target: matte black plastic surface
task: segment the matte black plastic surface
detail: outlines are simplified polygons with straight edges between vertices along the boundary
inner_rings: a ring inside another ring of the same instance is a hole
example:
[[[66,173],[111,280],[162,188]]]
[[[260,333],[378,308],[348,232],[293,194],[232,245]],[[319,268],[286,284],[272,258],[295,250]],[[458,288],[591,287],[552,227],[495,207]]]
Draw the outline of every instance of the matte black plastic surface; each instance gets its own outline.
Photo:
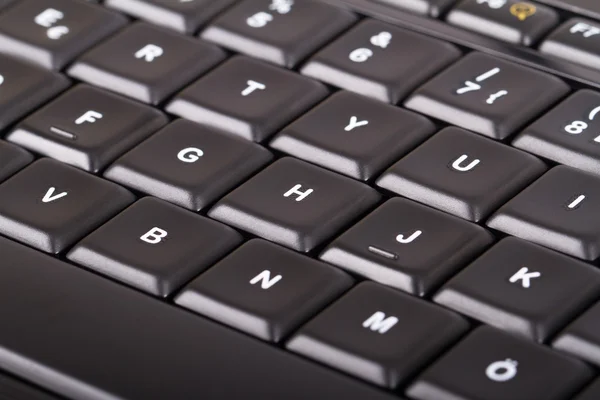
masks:
[[[393,396],[245,336],[120,285],[0,237],[0,313],[6,322],[0,332],[0,367],[16,375],[25,376],[35,383],[67,397],[90,400],[186,399],[197,395],[209,399],[313,399],[392,400]]]

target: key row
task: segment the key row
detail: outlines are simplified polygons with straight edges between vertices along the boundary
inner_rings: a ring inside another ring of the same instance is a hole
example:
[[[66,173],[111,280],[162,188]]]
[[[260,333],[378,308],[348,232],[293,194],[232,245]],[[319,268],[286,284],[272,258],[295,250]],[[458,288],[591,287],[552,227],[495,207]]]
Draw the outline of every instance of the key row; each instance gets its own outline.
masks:
[[[443,348],[454,341],[467,326],[465,322],[428,304],[402,296],[389,289],[388,293],[374,284],[366,284],[356,289],[299,331],[289,342],[290,349],[328,363],[335,359],[333,366],[387,387],[396,387]],[[192,282],[174,300],[179,304],[267,340],[277,341],[287,336],[303,321],[347,289],[353,280],[332,268],[261,241],[254,241],[245,245]],[[433,299],[463,313],[525,336],[553,333],[600,293],[600,274],[589,266],[515,239],[508,239],[488,252],[447,283]],[[154,199],[142,199],[82,240],[67,254],[67,258],[88,268],[155,295],[167,296],[241,243],[241,237],[229,228]],[[72,194],[53,187],[42,198],[47,217],[21,201],[21,211],[15,209],[2,223],[5,234],[33,245],[30,234],[21,236],[14,232],[6,232],[8,217],[19,218],[21,226],[34,220],[47,228],[53,216],[59,215],[64,223],[66,208],[75,209]],[[414,215],[413,207],[465,230],[464,238],[456,237],[454,227],[449,228],[457,239],[447,247],[460,248],[463,253],[455,262],[468,260],[491,244],[491,237],[478,227],[404,200],[395,200],[384,207],[407,207],[406,213]],[[58,180],[51,172],[60,166],[54,162],[41,160],[0,186],[4,205],[15,202],[8,194],[32,194],[32,189],[21,189],[28,179],[33,186]],[[330,324],[353,323],[345,315],[349,313],[363,315],[354,329],[349,325],[343,342],[337,337],[328,337]],[[430,239],[431,229],[416,235],[395,237],[400,247]],[[72,186],[81,186],[74,176],[98,180],[72,168],[61,166],[60,179],[73,180]],[[394,330],[395,322],[404,318],[402,313],[421,316],[417,322],[411,317],[414,331]],[[385,369],[375,375],[362,364],[349,361],[356,359],[358,349],[362,349],[360,355]],[[393,342],[394,358],[377,359],[381,347],[388,348]],[[105,209],[88,209],[86,214],[114,213],[115,206],[103,202]],[[478,311],[482,302],[498,307],[499,314]],[[386,341],[369,344],[367,333],[386,335]],[[470,278],[479,283],[489,281],[490,285],[473,294]],[[515,316],[515,325],[511,325],[504,310],[517,310],[523,314]],[[382,258],[383,245],[370,247],[366,251]],[[436,342],[422,332],[444,332]],[[531,328],[521,332],[523,318],[531,318]],[[341,357],[321,359],[327,348]],[[92,196],[99,193],[86,182],[85,189]],[[448,258],[453,249],[448,249],[444,254],[433,256],[438,259]],[[409,355],[413,348],[420,348],[418,357],[412,359]],[[571,280],[566,283],[562,272],[569,268]],[[435,260],[423,270],[439,268]],[[515,260],[507,263],[506,254],[514,255]],[[536,292],[533,297],[528,293],[518,294],[528,289]],[[288,312],[288,304],[294,304],[294,314]],[[570,293],[568,303],[564,301],[563,292]],[[547,336],[533,336],[533,340],[544,340]],[[421,341],[427,336],[427,352]],[[91,201],[78,197],[78,204]],[[365,232],[360,223],[354,230]],[[452,301],[460,293],[465,299]],[[31,221],[23,216],[26,207]],[[231,289],[214,292],[214,287]],[[512,286],[515,293],[505,296]],[[397,209],[391,213],[401,219]],[[436,323],[445,330],[433,329]],[[404,253],[399,262],[409,258]],[[85,221],[97,225],[96,219]],[[349,333],[357,329],[356,338]],[[466,298],[478,299],[471,304]],[[446,263],[445,268],[458,269]],[[73,217],[81,220],[81,212]],[[349,241],[342,235],[341,243]],[[368,309],[362,312],[358,304]],[[531,304],[532,310],[523,309]]]
[[[456,128],[446,128],[427,140],[435,127],[423,117],[346,92],[339,92],[283,130],[271,143],[274,148],[362,180],[368,180],[379,176],[375,183],[381,188],[475,222],[487,221],[490,227],[522,237],[583,259],[594,260],[600,255],[600,241],[593,228],[589,233],[580,222],[595,218],[595,199],[599,178],[564,167],[555,168],[508,203],[504,204],[546,171],[546,165],[531,155]],[[166,126],[167,119],[158,111],[98,89],[82,85],[74,88],[27,118],[7,136],[8,140],[39,153],[93,172],[104,171],[106,177],[131,188],[172,202],[195,211],[205,209],[269,162],[273,156],[263,148],[239,137],[181,120]],[[279,192],[294,194],[300,202],[310,195],[320,198],[321,192],[313,194],[323,183],[320,177],[325,171],[315,168],[316,176],[303,167],[295,174],[282,167],[286,175],[281,187],[264,190],[279,173],[272,176],[266,171],[258,178],[233,193],[212,212],[226,220],[235,220],[239,216],[260,214],[260,203],[269,204],[276,198],[279,203]],[[598,93],[582,91],[572,96],[517,137],[515,144],[519,144],[539,131],[544,136],[554,132],[566,143],[568,139],[579,145],[584,141],[596,152],[595,142],[587,142],[581,120],[559,124],[562,115],[594,106],[587,118],[594,120]],[[279,221],[255,220],[256,224],[242,229],[270,238],[302,251],[309,251],[321,243],[326,234],[303,231],[283,213],[297,214],[285,205]],[[321,216],[308,205],[301,218],[317,222]],[[357,192],[347,191],[345,183],[340,190],[354,200],[362,198]],[[117,157],[151,135],[151,137],[113,163]],[[345,206],[328,200],[322,204],[331,204],[331,211]],[[237,58],[229,62],[247,65],[247,59]],[[258,209],[248,208],[248,200],[254,198]],[[555,130],[537,128],[548,124],[549,119]],[[325,197],[329,198],[334,191],[328,186]],[[282,235],[278,227],[292,235]],[[583,156],[571,160],[577,164]],[[399,158],[399,162],[382,171]],[[399,126],[392,122],[406,121]]]
[[[396,103],[403,99],[406,107],[437,119],[501,140],[506,139],[567,94],[569,89],[565,83],[550,75],[482,54],[472,53],[461,59],[459,50],[452,45],[372,20],[365,20],[316,54],[300,69],[303,74],[329,84],[387,102]],[[259,61],[237,56],[223,62],[226,54],[215,46],[143,23],[135,23],[81,56],[66,72],[78,79],[154,105],[166,103],[165,109],[172,114],[214,126],[255,141],[263,141],[324,98],[328,92],[325,86],[307,78]],[[4,84],[9,85],[19,71],[9,64],[1,71]],[[345,126],[346,132],[365,125],[364,120],[353,114]],[[444,70],[419,88],[416,87],[440,71]],[[186,87],[192,80],[204,74],[201,78]]]
[[[561,16],[557,10],[542,4],[534,2],[515,0],[406,0],[402,1],[390,0],[376,0],[378,3],[423,15],[428,15],[434,18],[442,18],[449,24],[506,42],[529,47],[536,47],[542,54],[576,63],[597,70],[600,60],[600,24],[597,20],[600,15],[600,8],[592,1],[574,5],[569,3],[562,8],[577,8],[576,13],[594,14],[596,20],[578,17],[568,18]],[[555,1],[552,5],[560,7]]]
[[[176,298],[175,302],[204,312],[227,324],[234,311],[231,307],[242,303],[241,313],[234,316],[239,328],[255,327],[255,331],[276,335],[287,330],[291,319],[300,315],[311,319],[284,343],[288,349],[386,388],[404,392],[416,400],[461,398],[534,399],[564,400],[578,392],[592,379],[593,371],[580,361],[489,327],[479,327],[469,333],[469,322],[453,312],[374,283],[360,283],[316,316],[306,315],[309,306],[298,309],[298,305],[332,302],[323,291],[344,291],[351,282],[336,270],[289,251],[261,241],[250,241],[195,280]],[[331,396],[350,399],[389,399],[390,395],[304,360],[271,348],[209,321],[147,297],[5,239],[0,239],[0,248],[7,261],[0,269],[0,305],[9,322],[0,334],[3,345],[0,362],[3,369],[16,375],[28,370],[27,379],[65,397],[104,398],[100,390],[122,397],[184,397],[192,393],[213,392],[236,398],[240,393],[238,387],[216,382],[197,379],[199,371],[208,369],[237,374],[260,380],[275,376],[285,380],[286,386],[268,385],[264,396],[289,394],[290,384],[296,396],[320,397],[324,386]],[[316,290],[314,298],[289,290],[289,277],[298,279],[298,290],[312,281]],[[154,356],[166,361],[146,371],[138,360],[152,348]],[[214,303],[207,300],[214,282],[225,283],[235,296],[226,299],[226,291],[218,293]],[[258,263],[249,262],[249,256],[264,260],[275,275],[262,272],[256,275]],[[260,317],[243,319],[239,316],[264,312],[278,323],[270,325]],[[39,306],[61,311],[55,315],[56,323],[48,325],[46,313]],[[594,398],[599,383],[592,383],[579,400]],[[121,358],[124,348],[114,346],[114,337],[119,337],[132,357]],[[80,333],[81,341],[65,333],[65,326]],[[54,353],[40,350],[40,343],[53,345]],[[214,360],[236,360],[225,368]],[[279,306],[287,300],[292,311],[283,311]],[[126,374],[127,381],[109,378]],[[267,301],[271,295],[277,295],[279,302]],[[334,335],[343,326],[344,335]],[[176,364],[180,367],[175,375],[172,366]],[[297,266],[300,272],[290,274]],[[301,385],[296,376],[302,375]]]
[[[393,388],[406,382],[412,372],[457,339],[468,325],[455,315],[373,283],[360,286],[293,335],[295,328],[350,287],[353,280],[341,272],[272,244],[255,240],[238,249],[189,284],[175,298],[176,303],[269,341],[278,341],[290,335],[289,348],[375,383]],[[599,297],[600,273],[590,266],[517,239],[505,239],[456,275],[459,269],[490,246],[494,239],[480,227],[404,199],[394,199],[382,206],[342,236],[323,252],[322,259],[358,274],[422,295],[418,288],[429,291],[446,281],[433,297],[434,301],[469,316],[536,341],[545,342]],[[146,198],[135,203],[77,243],[65,256],[79,265],[160,297],[168,296],[242,243],[242,237],[230,228],[155,199]],[[2,233],[51,253],[84,235],[132,202],[132,196],[110,183],[54,161],[39,160],[0,185]],[[310,235],[320,235],[319,223],[328,226],[339,221],[324,220],[334,212],[296,207],[324,188],[350,191],[339,197],[351,204],[344,209],[337,198],[330,201],[340,215],[359,215],[358,182],[324,173],[315,192],[294,187],[281,195],[281,203],[268,203],[264,211],[256,211],[267,198],[254,200],[235,191],[213,209],[229,206],[232,214],[210,215],[222,220],[234,215],[242,197],[256,216],[234,219],[249,227],[273,227],[258,221],[270,209],[278,210],[271,220],[288,218],[291,212],[313,213],[322,217],[311,224],[316,228]],[[313,183],[318,169],[296,160],[281,159],[249,182],[278,188],[283,178],[299,172]],[[591,329],[586,321],[595,322],[593,308],[556,339],[556,346],[578,356],[595,343],[581,337],[581,330]],[[328,336],[338,324],[356,322],[356,337],[349,325],[344,339]],[[404,314],[411,316],[415,331],[392,330]],[[399,336],[385,341],[364,342],[367,331],[382,335]],[[387,343],[392,343],[397,360],[379,358]],[[573,390],[571,380],[561,380],[556,393]],[[374,373],[357,359],[366,359],[384,369]],[[357,304],[368,308],[358,320],[346,316],[348,312],[358,313]],[[373,234],[372,226],[384,220],[387,228]],[[426,336],[428,349],[411,359],[412,348],[424,349]],[[435,342],[424,332],[443,332]],[[294,314],[288,314],[286,304],[294,304]],[[274,241],[288,240],[285,231],[281,236]],[[377,306],[377,298],[391,297]],[[595,363],[592,352],[585,359]],[[214,292],[213,287],[232,288]],[[569,281],[562,273],[569,269]],[[261,192],[254,186],[250,193]],[[423,319],[414,322],[414,314]],[[323,358],[325,353],[338,356]],[[437,324],[446,329],[432,329]],[[487,377],[494,381],[492,371]]]

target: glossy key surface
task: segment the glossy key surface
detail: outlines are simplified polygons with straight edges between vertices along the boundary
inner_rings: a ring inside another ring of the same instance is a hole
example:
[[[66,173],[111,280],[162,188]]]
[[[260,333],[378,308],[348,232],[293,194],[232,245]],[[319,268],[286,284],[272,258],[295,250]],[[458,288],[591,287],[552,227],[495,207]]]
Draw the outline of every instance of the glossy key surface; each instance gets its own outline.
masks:
[[[184,399],[195,393],[214,398],[238,398],[242,397],[300,399],[322,397],[352,399],[392,400],[396,397],[233,331],[140,293],[0,237],[0,314],[4,315],[6,324],[0,335],[3,350],[0,354],[0,368],[63,396],[78,399],[102,400],[115,399]],[[237,384],[230,384],[234,376]]]

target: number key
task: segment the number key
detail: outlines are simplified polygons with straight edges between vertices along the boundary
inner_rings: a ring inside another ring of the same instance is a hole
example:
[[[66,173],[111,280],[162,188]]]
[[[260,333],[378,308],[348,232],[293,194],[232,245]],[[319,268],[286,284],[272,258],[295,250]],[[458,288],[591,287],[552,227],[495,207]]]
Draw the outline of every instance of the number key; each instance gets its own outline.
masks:
[[[600,93],[589,90],[581,90],[571,96],[524,130],[513,141],[514,146],[548,159],[584,170],[600,174]]]
[[[405,102],[406,107],[430,116],[499,140],[505,139],[567,93],[569,89],[565,83],[556,77],[480,53],[471,53],[424,85]]]
[[[460,52],[452,45],[379,22],[371,20],[366,20],[332,43],[314,56],[302,69],[302,73],[338,87],[356,92],[385,102],[396,103],[418,85],[459,57]]]
[[[7,10],[0,18],[0,52],[6,53],[23,58],[49,69],[60,69],[85,50],[114,32],[126,24],[126,18],[97,6],[74,0],[55,0],[51,1],[37,0],[22,0]]]
[[[200,35],[204,39],[216,43],[232,50],[288,67],[293,67],[356,20],[355,16],[349,12],[323,3],[306,0],[245,0],[225,13],[215,21]]]
[[[518,0],[464,0],[448,14],[447,21],[451,24],[505,41],[516,44],[530,46],[538,41],[541,37],[558,23],[559,18],[557,13],[551,8]]]

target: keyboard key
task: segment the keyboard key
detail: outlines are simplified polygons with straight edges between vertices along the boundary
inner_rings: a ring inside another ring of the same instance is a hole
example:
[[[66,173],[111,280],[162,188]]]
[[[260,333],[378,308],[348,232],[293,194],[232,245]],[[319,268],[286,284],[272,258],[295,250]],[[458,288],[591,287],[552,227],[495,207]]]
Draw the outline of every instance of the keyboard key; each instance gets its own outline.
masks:
[[[372,20],[365,20],[315,55],[301,70],[302,74],[318,79],[329,84],[386,102],[396,103],[421,83],[455,60],[460,56],[460,51],[453,45]]]
[[[99,7],[75,0],[23,0],[13,6],[0,16],[0,51],[14,56],[20,57],[49,69],[59,70],[81,53],[125,25],[127,21],[123,16],[108,11]]]
[[[456,0],[372,0],[380,3],[384,3],[388,5],[413,12],[419,14],[429,15],[430,17],[437,18],[449,8]]]
[[[600,174],[600,137],[598,132],[600,128],[600,116],[596,116],[600,111],[600,93],[589,90],[581,90],[572,95],[556,107],[545,114],[538,120],[528,127],[513,140],[513,146],[556,162],[578,168],[583,170]]]
[[[0,130],[2,130],[67,88],[70,82],[64,76],[47,71],[22,61],[0,54]]]
[[[574,400],[597,400],[600,396],[600,379],[598,378],[594,380],[592,384],[587,387],[584,391],[577,396]]]
[[[15,173],[23,168],[34,160],[34,158],[31,154],[19,147],[4,141],[0,141],[0,181],[3,181]]]
[[[360,180],[369,180],[417,145],[429,137],[435,130],[435,125],[425,118],[394,106],[388,105],[348,92],[340,91],[294,122],[277,135],[270,145],[276,149]]]
[[[79,85],[28,117],[7,136],[7,140],[11,141],[35,152],[95,173],[104,168],[117,157],[168,122],[166,116],[154,109],[99,89],[85,85]]]
[[[105,0],[104,4],[106,6],[128,14],[136,18],[167,27],[183,33],[192,34],[196,32],[198,28],[234,2],[234,0],[221,0],[217,1],[209,0],[181,0],[177,1],[169,0]]]
[[[166,127],[116,161],[105,173],[105,177],[130,188],[158,197],[194,211],[198,211],[213,203],[270,161],[273,156],[262,147],[241,138],[184,120],[177,120]]]
[[[507,238],[488,251],[446,284],[434,297],[434,301],[463,314],[493,326],[510,331],[538,342],[544,342],[563,327],[600,294],[600,272],[595,268],[571,258],[514,238]]]
[[[134,196],[123,188],[74,168],[49,159],[43,159],[37,161],[0,185],[0,233],[48,253],[60,253],[109,218],[134,201]]]
[[[565,166],[559,166],[554,168],[502,207],[488,220],[487,225],[492,228],[586,260],[596,260],[600,255],[600,204],[596,201],[600,196],[600,177]]]
[[[4,262],[0,264],[0,311],[5,325],[0,331],[0,366],[7,371],[66,397],[77,399],[188,399],[192,393],[222,399],[252,398],[257,399],[322,399],[324,387],[331,399],[368,400],[392,400],[396,397],[275,348],[113,282],[0,237],[0,249]]]
[[[381,386],[395,388],[403,383],[419,369],[436,356],[447,346],[457,340],[468,328],[468,323],[457,315],[441,308],[369,281],[359,285],[304,326],[287,344],[288,349]]]
[[[293,0],[244,0],[220,16],[201,34],[201,38],[213,42],[226,48],[287,67],[292,68],[354,22],[356,18],[352,13],[326,4],[307,0],[294,2]]]
[[[472,0],[464,0],[447,15],[447,21],[451,24],[511,43],[531,46],[539,41],[547,32],[558,24],[559,18],[557,12],[548,7],[538,4],[516,0],[494,0],[490,1]]]
[[[405,291],[420,296],[428,295],[448,278],[492,244],[493,236],[481,227],[405,199],[397,198],[388,201],[343,234],[324,250],[320,258],[325,261],[364,277]]]
[[[181,92],[166,108],[168,112],[193,121],[209,125],[241,136],[249,140],[262,141],[293,119],[325,97],[329,91],[323,85],[294,73],[243,56],[239,56],[231,59]]]
[[[67,255],[67,259],[156,296],[164,297],[168,296],[241,243],[242,237],[232,229],[219,223],[197,215],[157,199],[143,198],[78,243]]]
[[[84,54],[68,70],[69,75],[91,84],[117,92],[150,104],[157,105],[188,83],[224,59],[225,55],[223,51],[213,46],[176,33],[170,30],[143,23],[136,23]]]
[[[592,21],[580,18],[574,18],[569,20],[562,25],[543,41],[538,51],[546,54],[596,69],[600,69],[600,24]]]
[[[465,57],[448,69],[431,80],[414,93],[405,103],[406,107],[457,126],[500,140],[505,139],[562,97],[569,91],[568,87],[564,82],[553,76],[480,53],[472,53]]]
[[[408,388],[407,395],[417,400],[483,399],[506,400],[530,400],[534,399],[555,400],[563,400],[569,398],[591,378],[591,370],[583,363],[511,335],[506,334],[491,327],[480,327],[431,366]]]
[[[363,184],[312,165],[292,158],[283,158],[271,165],[217,203],[209,212],[209,216],[225,223],[259,236],[302,252],[308,252],[336,233],[355,218],[374,206],[380,197],[374,190]]]
[[[600,303],[597,303],[578,318],[563,331],[554,341],[552,345],[555,349],[565,352],[582,359],[597,366],[600,366]]]
[[[334,268],[268,242],[256,239],[244,245],[189,284],[174,300],[177,304],[267,341],[278,342],[291,333],[295,328],[324,307],[352,285],[352,280],[349,276]]]
[[[457,128],[445,128],[431,139],[394,165],[377,180],[378,186],[398,194],[426,204],[474,222],[481,221],[533,180],[542,174],[546,168],[543,162],[528,154]]]

